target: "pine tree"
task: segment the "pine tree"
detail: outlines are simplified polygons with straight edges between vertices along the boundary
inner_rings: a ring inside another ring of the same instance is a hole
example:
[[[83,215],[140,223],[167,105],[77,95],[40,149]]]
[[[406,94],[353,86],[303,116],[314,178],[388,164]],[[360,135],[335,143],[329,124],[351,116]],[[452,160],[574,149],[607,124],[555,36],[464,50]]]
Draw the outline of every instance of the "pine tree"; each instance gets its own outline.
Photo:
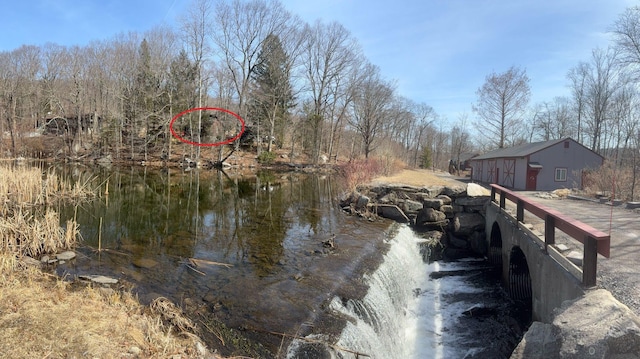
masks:
[[[251,107],[251,112],[259,122],[258,127],[264,120],[268,126],[268,151],[272,151],[273,140],[275,136],[282,139],[287,121],[289,117],[289,111],[294,105],[294,98],[290,81],[290,60],[283,48],[278,36],[271,34],[264,41],[253,76],[255,86],[252,92]]]
[[[179,54],[173,59],[169,67],[169,73],[165,92],[167,97],[168,109],[169,114],[166,119],[164,125],[165,132],[167,157],[171,157],[171,137],[169,125],[173,116],[191,108],[195,107],[197,99],[197,67],[189,58],[188,54],[185,50],[181,50]],[[174,123],[174,130],[180,133],[193,133],[194,129],[188,124],[186,125],[178,123]]]
[[[151,142],[157,139],[158,135],[162,132],[160,117],[163,105],[162,100],[162,90],[160,84],[160,78],[152,67],[151,60],[151,52],[147,40],[143,39],[139,46],[136,67],[135,78],[133,82],[133,86],[125,91],[126,95],[126,116],[128,120],[131,150],[131,157],[134,159],[136,142],[144,141],[137,144],[143,146],[144,158],[147,159],[148,147]]]

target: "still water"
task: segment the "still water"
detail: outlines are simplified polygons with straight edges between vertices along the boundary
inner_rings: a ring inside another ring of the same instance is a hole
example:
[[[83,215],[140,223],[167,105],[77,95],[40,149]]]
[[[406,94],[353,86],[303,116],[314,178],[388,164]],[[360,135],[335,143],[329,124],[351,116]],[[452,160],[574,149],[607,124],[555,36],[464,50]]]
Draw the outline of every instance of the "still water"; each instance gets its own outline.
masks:
[[[486,354],[487,335],[505,336],[503,322],[492,318],[465,318],[463,312],[477,304],[489,307],[493,317],[509,309],[497,282],[485,282],[477,277],[484,272],[484,262],[428,263],[420,253],[421,237],[408,228],[383,220],[372,222],[345,215],[335,202],[340,190],[331,176],[314,174],[261,172],[239,175],[210,171],[151,170],[146,168],[106,169],[77,166],[63,166],[55,169],[63,176],[91,187],[99,197],[82,205],[59,208],[62,222],[75,216],[79,222],[83,240],[76,260],[57,267],[58,274],[73,278],[80,275],[98,274],[117,278],[146,304],[161,295],[179,304],[200,329],[199,335],[222,355],[241,355],[259,358],[333,358],[356,357],[359,352],[375,358],[421,358],[480,357]],[[500,348],[491,352],[493,358],[508,357],[508,350]],[[428,274],[439,271],[454,273],[431,278]],[[334,247],[324,243],[332,238]]]
[[[224,340],[226,355],[240,353],[267,356],[278,352],[291,337],[283,337],[277,333],[300,336],[320,330],[329,334],[339,331],[341,320],[321,317],[322,307],[334,294],[346,291],[358,296],[367,289],[361,284],[351,282],[359,273],[377,267],[379,249],[388,245],[383,241],[389,222],[371,223],[343,215],[334,201],[338,193],[332,178],[322,175],[262,172],[246,176],[234,176],[215,171],[187,172],[176,170],[154,171],[142,168],[103,170],[84,167],[63,167],[60,172],[76,181],[88,182],[99,195],[95,200],[75,207],[61,208],[61,221],[76,216],[80,225],[83,241],[79,258],[58,268],[59,273],[71,277],[87,274],[108,275],[130,284],[143,302],[148,302],[159,296],[165,296],[184,307],[205,331],[203,335],[209,344],[219,346]],[[322,243],[333,237],[335,248],[328,248]]]

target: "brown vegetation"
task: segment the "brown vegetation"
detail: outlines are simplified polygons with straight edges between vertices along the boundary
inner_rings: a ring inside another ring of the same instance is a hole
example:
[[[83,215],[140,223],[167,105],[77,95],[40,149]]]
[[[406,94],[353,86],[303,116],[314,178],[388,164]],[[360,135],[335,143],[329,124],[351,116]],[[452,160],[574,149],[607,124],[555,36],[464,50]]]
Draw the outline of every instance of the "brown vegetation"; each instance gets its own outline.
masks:
[[[4,266],[0,279],[0,351],[4,356],[12,358],[61,358],[82,357],[105,358],[166,358],[176,354],[183,358],[199,357],[195,345],[196,340],[191,336],[179,336],[154,313],[142,305],[127,292],[114,291],[107,288],[94,288],[90,287],[74,290],[71,284],[33,269],[17,270],[12,266]],[[2,256],[2,263],[12,263],[11,257]]]
[[[9,358],[59,358],[82,357],[117,358],[165,358],[175,355],[182,358],[204,357],[208,352],[192,332],[196,329],[175,307],[164,302],[152,308],[142,306],[129,292],[100,287],[96,288],[66,281],[42,271],[33,265],[34,258],[72,248],[77,244],[77,225],[73,220],[67,221],[65,229],[61,228],[59,216],[55,211],[45,206],[63,198],[80,198],[88,194],[87,183],[73,186],[49,172],[44,177],[41,171],[35,168],[0,166],[0,264],[0,353]]]
[[[355,159],[338,166],[338,172],[348,190],[352,190],[356,188],[357,185],[367,183],[377,176],[388,175],[398,172],[401,169],[405,167],[404,163],[396,159],[372,158],[365,158],[363,159]]]
[[[638,198],[638,191],[640,179],[631,167],[616,165],[614,161],[607,161],[599,169],[588,172],[585,176],[583,185],[585,192],[593,196],[598,195],[629,201],[633,201]]]

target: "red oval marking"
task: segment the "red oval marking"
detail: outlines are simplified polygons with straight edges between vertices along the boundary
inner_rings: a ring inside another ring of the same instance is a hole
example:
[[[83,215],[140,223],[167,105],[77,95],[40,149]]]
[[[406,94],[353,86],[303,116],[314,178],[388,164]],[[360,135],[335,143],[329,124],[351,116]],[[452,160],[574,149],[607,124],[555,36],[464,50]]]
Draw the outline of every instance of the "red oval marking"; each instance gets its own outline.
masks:
[[[207,107],[200,107],[198,108],[192,108],[184,111],[178,114],[173,117],[170,123],[170,131],[174,137],[182,142],[196,146],[219,146],[231,143],[239,139],[245,130],[245,121],[237,114],[229,110],[223,108]],[[241,124],[241,129],[239,133],[235,136],[231,138],[227,139],[223,141],[211,143],[202,143],[191,141],[186,139],[181,136],[174,130],[173,125],[177,119],[188,113],[198,111],[219,111],[227,113],[235,117]]]

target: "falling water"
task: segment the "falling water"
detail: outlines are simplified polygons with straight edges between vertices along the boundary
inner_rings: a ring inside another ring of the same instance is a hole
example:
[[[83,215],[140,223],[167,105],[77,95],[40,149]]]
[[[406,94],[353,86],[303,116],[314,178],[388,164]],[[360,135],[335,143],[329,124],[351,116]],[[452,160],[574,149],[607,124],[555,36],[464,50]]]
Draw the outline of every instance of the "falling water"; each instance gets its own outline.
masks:
[[[475,280],[487,268],[483,261],[475,260],[443,263],[439,262],[425,263],[418,247],[424,240],[414,234],[410,227],[402,226],[390,241],[390,248],[379,268],[363,279],[370,286],[366,296],[360,300],[356,300],[334,297],[329,308],[349,318],[335,347],[346,348],[356,353],[337,350],[332,355],[337,358],[356,358],[358,353],[365,354],[373,358],[468,358],[487,352],[487,333],[475,333],[489,330],[488,335],[500,335],[496,326],[505,327],[503,323],[493,320],[481,320],[472,324],[475,328],[469,328],[467,314],[478,308],[505,307],[505,297],[500,305],[495,303],[495,291],[501,292],[498,285],[488,286]],[[445,273],[437,279],[430,279],[430,274],[436,272]],[[499,348],[489,352],[493,355],[500,355]],[[509,349],[503,355],[508,358]]]

